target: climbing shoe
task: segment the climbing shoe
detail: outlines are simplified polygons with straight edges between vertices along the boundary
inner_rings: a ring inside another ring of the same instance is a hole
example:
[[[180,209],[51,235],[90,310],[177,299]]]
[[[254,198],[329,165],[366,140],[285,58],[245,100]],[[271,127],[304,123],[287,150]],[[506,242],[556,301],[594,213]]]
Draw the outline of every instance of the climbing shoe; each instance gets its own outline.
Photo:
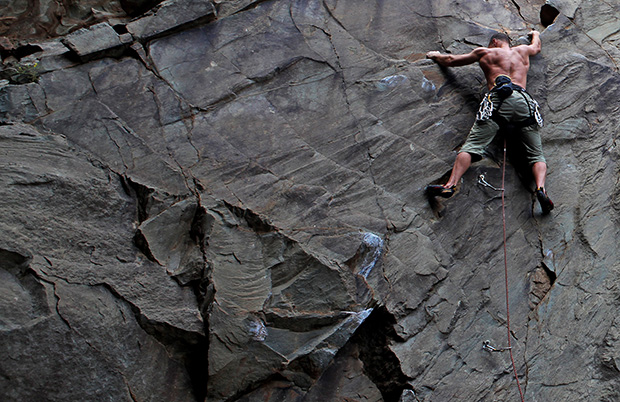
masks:
[[[430,196],[435,197],[440,196],[438,197],[449,198],[454,194],[456,186],[449,187],[447,188],[441,185],[428,185],[426,188],[426,193]]]
[[[537,198],[540,204],[542,211],[543,215],[549,214],[551,210],[555,209],[554,208],[554,205],[550,198],[547,195],[544,189],[542,188],[537,188],[535,192]]]

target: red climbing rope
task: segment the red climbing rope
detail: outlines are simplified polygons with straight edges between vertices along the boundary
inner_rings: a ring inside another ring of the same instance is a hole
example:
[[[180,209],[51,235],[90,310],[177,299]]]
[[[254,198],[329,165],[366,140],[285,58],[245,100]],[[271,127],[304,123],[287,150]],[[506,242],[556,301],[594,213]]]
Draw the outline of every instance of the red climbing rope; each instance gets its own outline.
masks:
[[[505,178],[506,156],[506,139],[504,139],[504,151],[503,160],[501,193],[502,205],[503,235],[503,241],[505,273],[506,304],[506,312],[507,320],[508,349],[510,356],[513,370],[520,396],[522,402],[524,402],[524,396],[520,384],[515,363],[513,356],[511,344],[510,314],[509,311],[509,297],[508,276],[508,272],[506,238],[506,228],[505,205],[505,201],[504,197],[505,191]]]

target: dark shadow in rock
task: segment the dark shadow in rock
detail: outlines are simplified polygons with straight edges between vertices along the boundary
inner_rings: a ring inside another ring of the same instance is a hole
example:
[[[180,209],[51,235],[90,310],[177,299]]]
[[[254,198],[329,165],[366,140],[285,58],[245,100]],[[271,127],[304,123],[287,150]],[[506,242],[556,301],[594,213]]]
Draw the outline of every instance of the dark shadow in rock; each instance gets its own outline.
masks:
[[[554,284],[557,278],[557,276],[555,272],[548,268],[546,264],[543,263],[542,266],[545,272],[549,279],[550,284],[551,288]]]
[[[540,16],[541,23],[545,28],[547,27],[555,22],[555,20],[559,14],[559,12],[556,8],[549,4],[545,4],[541,7]]]
[[[379,389],[385,402],[398,401],[404,389],[410,389],[408,382],[410,378],[405,375],[401,369],[400,362],[389,346],[392,340],[397,340],[398,337],[394,329],[396,321],[393,315],[383,306],[377,306],[351,338],[350,342],[357,345],[359,349],[359,357],[364,366],[363,371]]]
[[[136,201],[138,224],[140,224],[149,218],[149,210],[152,203],[152,195],[155,191],[148,187],[134,181],[130,178],[126,176],[119,176],[121,180],[121,183],[127,195],[134,197]]]
[[[471,110],[472,114],[476,114],[481,98],[480,91],[475,88],[473,88],[469,85],[464,85],[450,68],[444,66],[438,65],[439,68],[446,79],[446,82],[437,90],[437,97],[440,97],[451,88],[456,89],[463,98],[467,107]]]
[[[117,24],[113,26],[114,31],[120,35],[129,33],[125,24]]]
[[[166,348],[169,355],[172,359],[182,363],[185,367],[192,383],[194,395],[197,401],[201,401],[205,400],[207,393],[208,367],[208,358],[209,342],[208,337],[199,334],[186,331],[167,324],[150,320],[140,313],[136,306],[130,305],[138,323],[145,332],[153,337]],[[110,287],[106,285],[106,288],[119,297],[117,293]],[[209,328],[205,325],[205,333],[208,334]]]
[[[249,209],[244,209],[233,205],[226,202],[224,202],[225,206],[237,217],[246,221],[249,227],[259,234],[272,232],[277,229],[260,216]]]
[[[43,50],[40,46],[36,45],[28,44],[14,48],[4,48],[0,47],[0,56],[4,59],[8,58],[8,57],[12,56],[19,60],[27,56],[40,52]]]
[[[138,229],[135,234],[133,238],[133,242],[136,247],[151,261],[160,265],[162,265],[155,257],[149,247],[148,241],[142,232]]]
[[[530,287],[528,296],[530,309],[534,310],[546,296],[551,289],[556,278],[556,275],[542,264],[542,267],[537,267],[534,271],[529,274]]]
[[[444,214],[446,208],[442,201],[445,201],[445,199],[439,197],[435,197],[431,195],[425,189],[425,195],[434,214],[436,218],[441,218]],[[428,185],[432,185],[436,184],[441,185],[445,184],[449,179],[453,169],[451,169],[438,179]],[[458,185],[455,192],[458,192],[460,185]]]
[[[26,271],[33,257],[26,252],[19,252],[15,250],[11,250],[0,248],[0,269],[3,269],[15,275],[23,275]]]
[[[164,0],[121,0],[120,2],[123,9],[128,15],[132,17],[136,17],[145,13],[159,4]]]
[[[208,338],[206,338],[193,345],[186,351],[185,358],[185,366],[192,382],[194,397],[195,395],[197,401],[202,401],[206,400],[207,392],[208,370]],[[208,327],[204,329],[207,334],[208,332]]]

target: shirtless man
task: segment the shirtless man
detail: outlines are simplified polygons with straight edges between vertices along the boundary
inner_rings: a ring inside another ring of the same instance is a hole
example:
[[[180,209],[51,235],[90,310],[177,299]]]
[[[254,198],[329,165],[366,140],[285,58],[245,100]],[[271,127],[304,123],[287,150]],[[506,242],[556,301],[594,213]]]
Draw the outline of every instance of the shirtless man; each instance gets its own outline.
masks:
[[[486,77],[489,93],[482,102],[476,121],[471,130],[465,143],[458,153],[448,182],[443,185],[428,185],[427,192],[432,196],[451,197],[454,193],[457,183],[473,162],[481,159],[484,150],[491,142],[499,129],[508,125],[520,129],[520,139],[524,145],[527,160],[531,167],[536,185],[536,195],[544,215],[548,213],[555,207],[544,189],[547,167],[543,154],[538,128],[542,123],[536,101],[525,91],[528,71],[530,66],[529,57],[537,54],[542,50],[539,32],[532,30],[529,34],[531,44],[511,47],[509,37],[503,33],[498,33],[492,36],[488,47],[480,47],[467,54],[459,55],[445,54],[435,51],[428,52],[426,57],[443,66],[451,67],[462,66],[478,62]]]

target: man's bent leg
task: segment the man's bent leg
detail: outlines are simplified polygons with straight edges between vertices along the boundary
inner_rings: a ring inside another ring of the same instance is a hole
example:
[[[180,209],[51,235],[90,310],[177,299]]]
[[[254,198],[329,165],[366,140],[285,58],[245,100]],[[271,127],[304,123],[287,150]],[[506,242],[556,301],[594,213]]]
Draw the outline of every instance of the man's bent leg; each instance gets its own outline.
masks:
[[[545,187],[546,174],[547,170],[547,166],[545,162],[537,162],[532,165],[532,171],[536,185],[536,189]]]
[[[466,152],[460,152],[457,156],[448,182],[444,185],[430,185],[426,187],[427,195],[434,196],[439,196],[445,198],[449,198],[454,194],[456,185],[462,176],[467,170],[471,164],[472,157],[470,153]]]
[[[536,185],[536,188],[544,188],[547,170],[546,162],[543,154],[541,136],[540,138],[539,129],[537,125],[527,126],[521,129],[521,139],[525,149],[525,156],[528,162],[531,166],[532,171]]]
[[[454,163],[450,178],[444,187],[451,188],[457,185],[464,174],[468,169],[473,161],[480,160],[485,148],[491,143],[497,132],[500,126],[494,121],[489,119],[487,120],[477,120],[472,127],[466,141],[459,152]]]
[[[460,152],[457,156],[452,170],[451,175],[448,181],[443,187],[450,188],[457,185],[460,179],[466,171],[467,171],[471,164],[472,158],[471,154],[467,152]]]
[[[469,168],[473,160],[478,160],[483,152],[485,147],[491,142],[496,133],[499,126],[493,121],[489,119],[475,122],[471,130],[465,143],[458,154],[454,163],[450,178],[446,184],[442,185],[437,185],[433,184],[426,187],[427,195],[448,198],[454,194],[454,189],[463,175]]]

